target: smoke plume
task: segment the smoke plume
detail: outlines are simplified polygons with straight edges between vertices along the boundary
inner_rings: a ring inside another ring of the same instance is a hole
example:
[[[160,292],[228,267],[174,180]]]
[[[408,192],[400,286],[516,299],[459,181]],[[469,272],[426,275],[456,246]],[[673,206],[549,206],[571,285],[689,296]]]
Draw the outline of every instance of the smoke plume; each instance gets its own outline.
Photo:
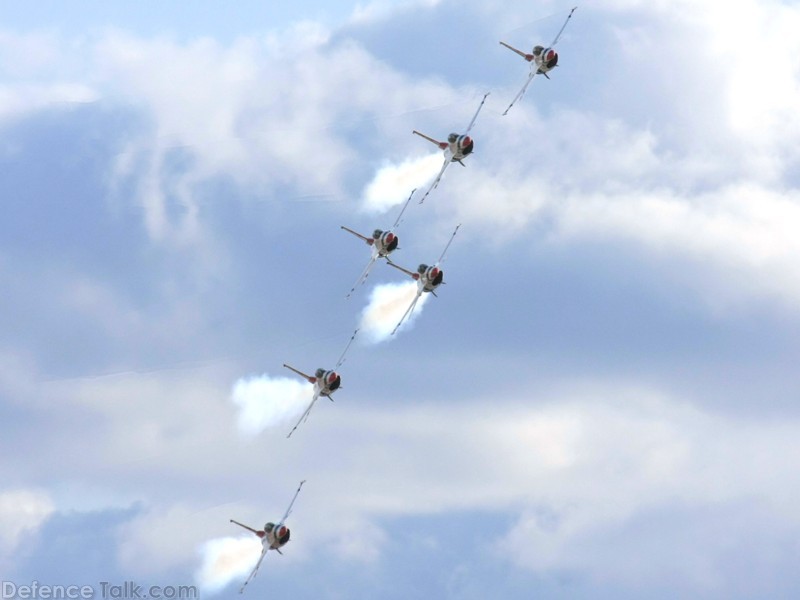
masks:
[[[372,290],[369,302],[362,312],[359,328],[373,343],[384,341],[391,337],[391,333],[405,312],[413,301],[417,290],[416,281],[407,283],[378,285]],[[423,293],[411,315],[407,316],[399,331],[408,328],[420,312],[430,294]]]
[[[196,581],[205,593],[211,594],[219,591],[234,580],[244,582],[254,567],[261,553],[261,544],[255,536],[248,537],[229,537],[214,539],[203,544],[200,549],[202,564],[196,575]]]
[[[384,212],[391,208],[404,202],[408,196],[408,190],[421,187],[433,178],[441,167],[443,159],[441,153],[435,153],[421,158],[409,159],[397,165],[391,164],[379,169],[372,181],[366,186],[363,196],[363,205],[366,210],[374,212]]]
[[[239,407],[238,426],[241,432],[248,435],[255,435],[267,428],[286,424],[299,417],[313,398],[313,388],[309,383],[287,378],[262,375],[238,379],[233,387],[231,400]]]

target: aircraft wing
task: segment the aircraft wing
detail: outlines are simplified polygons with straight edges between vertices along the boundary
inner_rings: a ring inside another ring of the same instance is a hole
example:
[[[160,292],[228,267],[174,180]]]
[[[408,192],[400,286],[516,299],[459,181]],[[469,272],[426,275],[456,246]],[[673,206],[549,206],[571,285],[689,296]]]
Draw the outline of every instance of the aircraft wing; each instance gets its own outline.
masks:
[[[506,115],[511,108],[524,94],[527,88],[535,76],[538,72],[538,70],[532,70],[528,77],[526,82],[520,91],[507,108],[502,114]]]
[[[358,327],[352,335],[341,355],[334,368],[335,370],[339,368],[344,362],[346,354],[355,338],[359,330]],[[330,395],[328,395],[328,396],[330,400]]]
[[[287,438],[290,438],[299,425],[307,419],[314,405],[320,396],[320,389],[314,393],[312,400],[303,414],[295,425],[292,429],[287,435]]]
[[[502,41],[498,42],[503,46],[511,50],[527,60],[531,60],[527,57],[530,56],[526,53],[513,47],[506,43]]]
[[[418,274],[408,270],[394,263],[389,259],[387,257],[387,264],[403,272],[411,277],[417,280]]]
[[[556,36],[550,46],[551,48],[556,45],[559,40],[561,35],[566,27],[574,12],[577,8],[577,6],[572,8],[566,19],[564,23]]]
[[[361,239],[367,243],[371,245],[374,243],[374,240],[360,234],[355,231],[344,226],[340,226],[341,228],[342,229],[348,232]]]
[[[376,253],[370,260],[361,275],[358,279],[353,285],[346,297],[348,299],[358,286],[364,283],[368,276],[371,269],[377,260],[378,256]]]
[[[488,91],[484,96],[477,110],[469,124],[466,129],[465,134],[469,133],[474,125],[479,113],[485,102],[485,101],[489,94]]]
[[[230,522],[238,525],[250,531],[255,534],[259,534],[259,531],[232,519],[230,519]]]
[[[315,381],[315,378],[302,372],[295,368],[289,365],[284,363],[283,366],[286,368],[303,377],[307,380],[312,383]]]
[[[445,171],[449,165],[452,161],[452,159],[446,156],[443,164],[439,173],[432,184],[420,200],[418,204],[422,204],[427,197],[431,191],[437,187]]]
[[[422,288],[420,287],[417,292],[416,296],[396,326],[391,333],[391,335],[394,335],[408,315],[412,313],[418,301],[422,294]]]
[[[289,516],[291,512],[294,503],[302,487],[306,480],[302,480],[299,485],[291,502],[280,522],[276,526],[276,528],[285,523],[286,520]]]
[[[252,572],[251,573],[240,589],[240,594],[243,593],[245,588],[248,584],[256,575],[260,566],[268,551],[268,547],[264,546],[260,557]]]
[[[439,142],[439,141],[420,132],[416,130],[413,130],[412,133],[417,135],[427,140],[436,145],[439,149],[443,149],[449,145],[444,142]]]
[[[392,227],[392,230],[396,229],[399,225],[401,221],[402,216],[408,205],[411,199],[416,191],[416,187],[411,192],[408,198],[396,220]]]
[[[439,265],[442,263],[446,253],[450,246],[460,227],[460,224],[458,224],[455,229],[438,260],[435,264]]]

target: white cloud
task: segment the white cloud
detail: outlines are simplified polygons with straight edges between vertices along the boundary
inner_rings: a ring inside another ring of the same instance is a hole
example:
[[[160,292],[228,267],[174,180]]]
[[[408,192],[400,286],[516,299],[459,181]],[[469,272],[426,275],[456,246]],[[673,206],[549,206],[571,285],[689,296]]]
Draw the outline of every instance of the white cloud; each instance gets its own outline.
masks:
[[[25,115],[44,109],[68,105],[93,102],[97,100],[99,96],[97,92],[87,85],[82,83],[60,82],[41,84],[32,83],[18,84],[0,84],[0,122],[19,118]]]
[[[742,521],[765,526],[768,547],[798,531],[797,422],[719,417],[647,390],[601,389],[546,398],[533,389],[502,390],[480,403],[450,401],[451,397],[471,399],[463,380],[425,406],[398,400],[385,408],[366,401],[356,409],[331,410],[303,446],[267,445],[259,435],[240,443],[228,423],[252,434],[298,415],[310,399],[309,384],[261,376],[237,381],[239,415],[228,400],[231,375],[202,371],[184,375],[131,376],[48,386],[39,403],[56,396],[64,400],[56,409],[88,413],[98,424],[78,437],[69,425],[52,432],[54,442],[11,468],[52,476],[55,453],[89,445],[101,449],[95,457],[79,451],[59,476],[116,488],[121,496],[157,498],[158,507],[120,534],[121,554],[128,567],[154,571],[180,566],[209,533],[180,501],[188,494],[215,495],[219,488],[241,490],[259,500],[271,478],[294,478],[299,467],[325,491],[308,497],[296,550],[321,545],[354,562],[379,560],[387,537],[378,523],[386,516],[484,510],[522,514],[518,524],[498,541],[498,551],[521,567],[541,571],[577,569],[623,581],[626,575],[608,565],[649,554],[647,535],[635,530],[636,520],[665,511],[678,530],[687,517],[672,512],[738,508]],[[637,77],[609,91],[605,73],[581,82],[581,95],[614,107],[611,117],[601,106],[575,110],[565,89],[559,108],[527,99],[504,121],[481,118],[479,153],[440,184],[427,217],[453,223],[453,214],[479,225],[482,238],[517,243],[545,228],[543,238],[569,246],[587,240],[625,241],[666,267],[679,263],[677,280],[698,287],[711,304],[765,296],[795,307],[800,291],[797,236],[800,200],[791,182],[798,152],[797,95],[797,9],[789,5],[656,5],[665,28],[630,39],[629,54],[608,53],[625,68],[637,59],[651,79]],[[48,82],[18,82],[0,89],[0,116],[81,98],[133,104],[151,118],[152,128],[135,132],[117,163],[116,179],[133,178],[151,236],[191,244],[205,233],[200,199],[207,181],[222,176],[258,193],[283,189],[354,194],[368,145],[382,166],[362,194],[367,205],[386,208],[404,200],[410,187],[440,166],[440,155],[406,160],[417,144],[399,114],[459,97],[452,85],[413,78],[391,69],[351,42],[326,47],[328,33],[310,26],[301,35],[242,40],[228,46],[207,39],[184,44],[111,33],[91,45],[92,78],[54,77]],[[96,281],[82,279],[61,298],[82,315],[93,314],[113,336],[153,325],[129,303]],[[699,586],[720,585],[724,547],[699,543],[712,559],[698,561],[694,546],[679,537],[661,557],[690,556],[676,571]],[[646,126],[624,116],[640,90],[667,72],[695,84],[665,93]],[[392,297],[370,301],[373,336],[385,338],[389,312],[404,307]],[[192,330],[194,312],[158,321],[164,336]],[[28,521],[34,529],[53,508],[18,495],[11,504],[38,507]],[[375,140],[345,132],[349,124],[380,120]],[[8,548],[17,544],[19,521],[0,512]],[[16,362],[2,360],[3,387],[18,390]],[[318,461],[319,451],[336,447],[337,472]],[[57,61],[62,50],[31,56],[36,65]],[[744,546],[751,531],[745,527],[727,532]],[[651,3],[627,3],[621,8],[652,12]],[[610,552],[602,545],[607,536],[621,540]],[[730,15],[732,28],[716,28]]]
[[[14,403],[24,404],[30,402],[32,393],[35,387],[33,383],[35,371],[33,359],[18,350],[0,347],[0,389],[9,404]]]
[[[630,581],[609,565],[609,555],[623,561],[649,549],[649,536],[634,525],[664,511],[673,528],[681,528],[692,515],[737,508],[736,518],[751,525],[727,532],[740,544],[751,532],[748,526],[764,521],[766,547],[781,543],[781,531],[800,531],[800,488],[794,476],[796,459],[800,454],[800,423],[791,418],[722,417],[642,387],[591,383],[545,393],[541,380],[536,386],[497,384],[499,391],[483,399],[461,391],[457,401],[437,396],[411,401],[396,389],[397,401],[386,406],[367,401],[371,396],[347,396],[355,404],[328,411],[302,446],[260,436],[240,445],[222,424],[234,417],[224,409],[225,388],[215,389],[191,372],[60,382],[53,390],[71,410],[93,408],[88,418],[101,424],[79,440],[103,451],[92,461],[90,456],[59,471],[62,477],[108,482],[108,460],[117,465],[117,488],[158,503],[119,531],[120,557],[123,567],[151,574],[198,567],[190,550],[226,532],[230,516],[254,523],[268,506],[284,509],[287,487],[274,482],[294,481],[300,468],[310,487],[293,514],[292,558],[301,562],[314,552],[330,552],[350,563],[380,561],[388,538],[381,521],[395,516],[438,515],[471,510],[520,515],[518,524],[493,538],[500,554],[521,567],[546,572],[568,569],[623,582]],[[725,576],[724,548],[707,542],[715,529],[697,530],[710,561],[699,566],[680,561],[670,566],[696,586],[713,585]],[[678,536],[660,556],[673,557],[698,545]],[[202,508],[197,502],[239,501],[244,493],[251,506]],[[53,443],[63,453],[76,442],[73,431]],[[335,459],[319,462],[319,450],[336,446]],[[615,539],[614,552],[600,550],[608,537]],[[666,571],[656,569],[642,577],[660,579]],[[767,573],[775,564],[767,557],[760,557]],[[43,453],[38,460],[51,465],[50,454]]]
[[[689,154],[677,154],[655,129],[638,130],[622,121],[558,110],[548,121],[531,120],[524,135],[504,121],[484,139],[491,150],[464,173],[438,187],[437,207],[456,213],[458,220],[480,228],[482,238],[501,243],[515,243],[537,229],[544,240],[568,246],[588,240],[631,244],[669,273],[675,284],[695,289],[709,306],[720,308],[769,301],[795,311],[800,291],[796,274],[800,265],[800,249],[793,234],[800,224],[800,199],[790,181],[775,182],[773,176],[750,178],[751,165],[745,167],[750,146],[729,144],[722,155],[708,156],[704,147],[689,148]],[[530,131],[540,141],[535,153],[524,149]],[[790,160],[776,145],[766,156]],[[681,269],[671,268],[679,261]],[[726,138],[717,139],[724,146]]]
[[[0,71],[10,76],[29,78],[43,69],[48,69],[59,57],[59,42],[53,35],[40,33],[17,34],[9,31],[0,31]]]
[[[370,564],[379,560],[388,540],[387,536],[383,529],[368,520],[356,518],[341,520],[337,523],[335,534],[329,541],[328,547],[338,559],[348,563],[355,563]]]
[[[712,189],[722,192],[743,176],[763,182],[766,194],[774,196],[787,187],[780,181],[796,164],[800,121],[794,109],[800,96],[800,75],[790,59],[800,51],[793,27],[800,19],[800,12],[790,5],[749,1],[735,5],[709,2],[677,9],[671,3],[609,2],[600,5],[611,14],[654,15],[660,27],[645,31],[613,21],[607,27],[616,31],[621,63],[654,74],[680,65],[681,93],[653,107],[660,119],[644,127],[622,117],[569,107],[550,112],[530,101],[505,119],[482,119],[481,152],[458,177],[445,178],[436,193],[466,219],[480,221],[488,237],[513,240],[528,231],[541,211],[569,196],[579,203],[600,189],[621,207],[632,195],[686,197],[693,221],[704,220],[699,201]],[[152,117],[153,129],[136,133],[118,159],[115,180],[134,175],[149,232],[155,237],[185,243],[199,240],[204,231],[199,202],[203,181],[223,175],[252,190],[273,190],[290,185],[302,193],[346,195],[348,168],[364,149],[341,129],[341,123],[381,118],[381,137],[390,140],[409,133],[395,117],[420,107],[456,101],[464,95],[445,83],[410,77],[383,64],[353,42],[331,42],[331,33],[308,23],[263,39],[242,38],[227,46],[206,38],[184,44],[165,38],[145,40],[117,31],[79,44],[91,65],[76,69],[73,57],[66,63],[70,81],[16,82],[0,98],[0,113],[65,99],[112,99],[140,106]],[[419,159],[399,159],[392,155],[414,146],[407,139],[394,148],[363,191],[364,207],[382,211],[403,201],[407,190],[428,180],[438,166],[436,153]],[[5,36],[0,41],[1,55],[13,57],[30,49],[33,70],[56,73],[64,48],[75,42],[41,35]],[[614,115],[620,115],[635,98],[632,83],[614,98]],[[777,269],[767,288],[780,288],[785,271]],[[761,235],[743,218],[739,230],[749,237]],[[584,82],[589,96],[598,92],[603,79]],[[169,166],[178,153],[184,156],[177,173]],[[794,295],[794,290],[777,289],[777,295]],[[752,50],[742,40],[759,40]],[[667,51],[651,51],[667,41]]]
[[[394,17],[396,13],[400,12],[411,11],[434,7],[440,4],[442,0],[402,0],[398,1],[394,0],[376,0],[356,5],[350,18],[351,23],[358,25],[368,25],[374,22],[379,22],[388,20]]]
[[[0,116],[64,101],[102,101],[141,110],[147,124],[128,134],[111,173],[113,189],[129,189],[120,183],[132,183],[149,233],[153,238],[182,245],[206,241],[206,225],[199,217],[203,183],[217,177],[229,178],[253,194],[266,196],[289,189],[297,195],[348,195],[345,185],[351,165],[360,157],[348,128],[381,118],[383,134],[409,133],[398,117],[423,107],[447,105],[458,98],[451,88],[438,81],[417,81],[390,68],[351,41],[330,42],[330,33],[314,23],[302,23],[286,31],[272,32],[263,38],[239,38],[227,46],[207,37],[183,43],[164,37],[144,40],[119,30],[109,30],[97,37],[78,40],[44,36],[8,36],[0,40],[0,58],[25,52],[30,45],[43,48],[35,62],[40,81],[26,81],[24,77],[0,89]]]
[[[208,472],[207,463],[219,457],[219,449],[237,441],[233,408],[225,399],[229,396],[232,367],[223,363],[178,365],[141,373],[129,371],[91,377],[52,380],[41,383],[34,399],[37,410],[63,419],[79,414],[94,419],[95,426],[82,430],[79,436],[72,427],[56,427],[51,433],[53,445],[32,456],[28,467],[34,474],[46,476],[62,448],[89,445],[100,450],[96,453],[77,452],[74,459],[59,469],[63,477],[77,480],[94,479],[99,487],[112,486],[120,497],[149,501],[147,478],[139,479],[142,473],[160,471],[160,465],[171,464],[175,471],[188,479],[204,478]],[[122,473],[135,473],[136,477],[107,480],[107,466],[112,461]],[[167,493],[162,487],[158,493],[162,496]],[[52,398],[61,399],[55,407]]]
[[[746,499],[756,493],[785,519],[800,524],[799,487],[785,481],[800,447],[797,422],[723,418],[648,389],[622,385],[586,384],[580,387],[549,392],[546,397],[519,389],[502,391],[503,402],[492,401],[404,403],[383,408],[363,404],[358,411],[334,411],[316,428],[315,443],[324,446],[338,439],[337,461],[349,467],[335,473],[337,493],[326,495],[326,504],[333,515],[344,509],[366,514],[431,514],[455,510],[501,510],[520,505],[535,507],[545,504],[557,508],[583,505],[611,522],[647,507],[660,506],[664,498],[695,505]],[[316,473],[306,477],[322,487],[332,474]],[[304,512],[314,512],[311,493],[304,501]],[[364,446],[374,450],[363,454]],[[364,490],[355,496],[351,490]]]
[[[689,282],[698,287],[708,303],[719,308],[753,298],[777,299],[787,308],[795,308],[800,297],[800,245],[794,233],[800,225],[800,194],[793,191],[782,192],[746,184],[737,184],[693,197],[684,197],[667,190],[631,192],[614,196],[597,195],[571,198],[561,206],[558,235],[566,239],[601,237],[633,240],[661,258],[673,257],[689,263],[698,274],[697,280]]]
[[[390,411],[362,410],[358,415],[336,416],[337,422],[318,434],[324,438],[354,439],[353,446],[339,446],[339,459],[347,464],[363,446],[374,448],[370,455],[359,456],[356,469],[337,474],[340,490],[363,490],[359,495],[328,496],[325,507],[333,515],[344,507],[371,515],[439,514],[462,510],[521,511],[519,523],[506,533],[496,532],[497,551],[515,564],[542,572],[575,571],[628,585],[634,577],[608,565],[650,550],[648,531],[635,529],[638,518],[649,522],[664,512],[665,529],[692,526],[699,539],[676,536],[660,554],[666,557],[691,556],[696,545],[711,553],[701,565],[690,560],[661,563],[639,571],[646,581],[661,581],[677,574],[693,589],[725,581],[727,573],[723,558],[729,546],[714,543],[716,524],[702,515],[720,511],[734,513],[749,526],[727,531],[741,543],[753,532],[748,527],[766,518],[767,545],[783,544],[781,530],[800,532],[800,488],[793,477],[795,458],[800,455],[797,420],[780,421],[722,418],[645,389],[600,386],[554,393],[548,401],[530,398],[517,404],[498,406],[494,397],[481,404],[408,406]],[[614,549],[602,549],[609,538],[615,540]],[[759,555],[773,570],[781,566]]]
[[[733,4],[710,0],[705,2],[606,2],[610,9],[635,18],[626,25],[613,25],[623,54],[620,58],[628,68],[622,70],[627,76],[630,69],[642,74],[670,71],[669,79],[654,79],[652,86],[664,100],[654,97],[653,116],[673,116],[668,126],[661,127],[665,132],[680,133],[672,139],[701,159],[704,152],[729,161],[732,156],[741,155],[739,170],[760,181],[778,181],[799,157],[796,141],[800,132],[800,118],[793,109],[800,96],[800,72],[794,59],[800,52],[800,41],[792,33],[800,22],[800,11],[796,6],[776,1],[762,2],[747,0]]]
[[[41,110],[96,101],[100,96],[93,83],[85,78],[85,73],[73,68],[73,59],[65,55],[60,39],[52,35],[40,33],[18,34],[0,30],[0,123],[23,117]]]
[[[0,558],[8,557],[15,551],[23,536],[32,534],[53,514],[55,507],[49,495],[44,492],[24,489],[0,491]]]
[[[123,525],[118,532],[118,553],[120,564],[126,569],[152,575],[165,573],[177,567],[187,567],[195,559],[192,549],[199,547],[207,535],[208,528],[198,527],[198,510],[181,503],[161,504],[153,507],[135,519]]]
[[[185,46],[166,40],[141,40],[119,33],[108,36],[97,45],[98,62],[102,65],[103,78],[119,93],[136,100],[153,115],[154,130],[133,141],[118,167],[117,177],[124,176],[132,154],[142,156],[148,167],[139,183],[150,233],[159,239],[177,233],[189,239],[196,238],[197,185],[215,176],[225,176],[252,190],[270,192],[287,188],[296,190],[298,195],[319,194],[342,196],[347,167],[358,158],[351,141],[340,130],[342,123],[374,118],[376,114],[407,111],[410,105],[441,103],[444,86],[427,84],[414,87],[400,74],[393,72],[352,42],[327,47],[327,38],[315,29],[301,28],[261,41],[243,38],[226,48],[210,40],[200,40]],[[178,147],[190,157],[183,173],[165,172],[170,150]],[[175,200],[187,211],[181,222],[170,222],[166,206]],[[401,90],[387,98],[384,89]]]

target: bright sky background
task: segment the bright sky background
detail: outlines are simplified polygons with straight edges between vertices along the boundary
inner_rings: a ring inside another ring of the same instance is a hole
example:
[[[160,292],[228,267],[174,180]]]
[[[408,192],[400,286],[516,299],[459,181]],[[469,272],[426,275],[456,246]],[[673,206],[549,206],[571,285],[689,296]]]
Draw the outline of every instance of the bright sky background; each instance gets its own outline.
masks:
[[[260,527],[281,517],[301,478],[307,480],[289,520],[292,542],[266,559],[248,595],[307,599],[758,598],[800,596],[800,176],[800,5],[769,0],[701,1],[598,0],[579,5],[558,46],[560,61],[549,81],[538,77],[507,117],[500,115],[523,84],[529,66],[498,41],[526,49],[551,42],[572,5],[543,1],[430,0],[379,2],[36,2],[9,1],[0,4],[0,452],[0,579],[19,583],[201,585],[204,598],[234,598],[259,553],[255,537],[229,523],[231,518]],[[453,164],[422,206],[412,200],[401,224],[395,262],[408,268],[435,261],[457,223],[462,225],[443,264],[446,284],[390,339],[410,279],[380,263],[349,300],[344,297],[369,259],[369,248],[339,226],[366,233],[391,226],[411,189],[429,184],[442,159],[413,129],[441,138],[466,126],[486,91],[491,92],[474,128],[475,150],[462,167]],[[334,403],[322,399],[290,440],[285,436],[310,399],[310,387],[281,366],[285,362],[308,372],[332,366],[359,323],[363,328],[348,354]]]

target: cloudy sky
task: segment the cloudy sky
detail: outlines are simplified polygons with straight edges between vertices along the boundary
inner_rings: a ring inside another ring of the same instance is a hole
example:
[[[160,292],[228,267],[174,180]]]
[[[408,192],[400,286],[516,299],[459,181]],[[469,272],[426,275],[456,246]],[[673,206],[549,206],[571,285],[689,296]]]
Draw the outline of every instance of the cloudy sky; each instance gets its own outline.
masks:
[[[259,555],[255,537],[229,523],[231,518],[256,526],[281,517],[300,480],[307,480],[291,514],[292,541],[281,556],[271,552],[247,593],[295,598],[784,598],[800,596],[800,236],[800,5],[772,0],[597,0],[579,5],[559,43],[560,65],[548,80],[536,77],[523,100],[501,116],[527,77],[528,65],[498,41],[525,49],[552,41],[572,5],[547,1],[428,0],[255,2],[74,2],[5,0],[0,7],[0,448],[0,573],[4,582],[90,585],[131,580],[144,585],[199,585],[204,598],[233,598]],[[436,261],[457,223],[462,225],[444,261],[445,283],[393,337],[388,335],[413,294],[413,281],[381,263],[349,299],[344,298],[369,260],[369,248],[339,226],[366,233],[391,226],[412,189],[426,190],[442,159],[413,129],[441,139],[467,125],[485,92],[491,92],[472,132],[476,148],[463,167],[452,165],[422,206],[412,199],[400,226],[395,262],[407,268]],[[311,386],[282,367],[285,362],[307,372],[334,366],[356,327],[361,328],[340,370],[343,382],[332,403],[323,398],[289,440],[286,435],[310,400]]]

